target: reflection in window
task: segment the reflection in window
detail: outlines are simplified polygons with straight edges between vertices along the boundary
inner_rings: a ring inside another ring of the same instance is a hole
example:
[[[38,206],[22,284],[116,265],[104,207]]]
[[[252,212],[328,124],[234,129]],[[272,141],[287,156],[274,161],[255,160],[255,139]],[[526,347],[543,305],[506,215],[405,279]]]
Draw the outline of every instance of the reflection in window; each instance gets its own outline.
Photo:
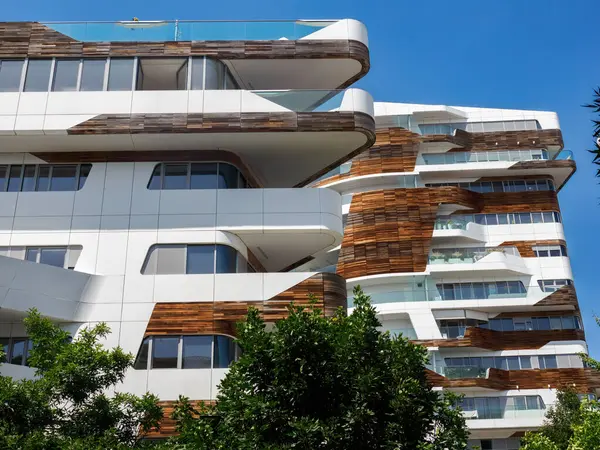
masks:
[[[239,86],[229,69],[223,62],[212,58],[202,57],[194,57],[192,60],[192,84],[191,89],[197,90],[202,89],[208,90],[239,89]]]
[[[25,92],[47,92],[49,87],[50,75],[52,60],[49,59],[45,60],[40,60],[30,59],[28,63],[27,68],[24,89]]]
[[[20,85],[24,60],[0,60],[0,92],[18,92],[20,88]]]
[[[55,64],[52,91],[76,91],[79,73],[80,59],[73,60],[67,59],[56,59]]]
[[[75,191],[83,188],[91,170],[92,164],[82,164],[80,165],[0,165],[0,191],[16,192],[23,191]]]
[[[11,364],[28,366],[27,361],[30,352],[33,347],[33,344],[31,340],[25,337],[16,337],[12,338],[0,338],[0,344],[3,356],[0,362],[5,362]]]
[[[218,163],[162,163],[157,165],[154,169],[149,182],[147,188],[151,190],[212,189],[240,189],[252,187],[240,171],[234,166],[227,163],[220,162]]]
[[[486,324],[485,322],[478,325],[479,327],[496,331],[527,331],[564,330],[581,329],[581,324],[578,316],[556,316],[546,317],[542,316],[538,317],[532,317],[496,318],[491,319]]]
[[[109,66],[108,89],[110,91],[129,91],[133,90],[133,70],[134,62],[133,58],[111,58]]]
[[[162,368],[177,368],[178,356],[178,349],[179,337],[154,337],[152,341],[152,359],[151,368],[155,369]]]
[[[434,183],[426,184],[426,187],[437,187],[454,186],[480,193],[505,192],[547,191],[554,191],[555,187],[553,181],[549,179],[535,179],[533,180],[517,180],[497,181],[475,182],[460,182]]]
[[[66,254],[67,256],[67,247],[26,247],[26,255],[25,259],[28,261],[59,267],[66,268],[65,264],[67,261]]]
[[[232,337],[220,335],[180,335],[176,336],[153,336],[144,338],[137,355],[134,365],[134,370],[141,370],[167,368],[194,369],[227,368],[239,358],[240,350]]]
[[[568,256],[566,248],[564,245],[550,245],[546,246],[534,246],[533,251],[536,257],[560,257],[560,256],[564,257]]]
[[[505,225],[509,224],[513,225],[520,224],[543,223],[561,223],[561,217],[559,213],[555,211],[549,211],[547,212],[508,213],[494,214],[467,214],[444,216],[439,216],[435,223],[435,229],[439,230],[448,229],[465,229],[469,223],[476,223],[482,225]]]
[[[453,283],[436,284],[441,300],[465,300],[522,297],[526,295],[527,291],[525,287],[521,281],[501,281],[497,282]]]
[[[538,280],[538,284],[543,292],[554,292],[557,290],[566,286],[573,286],[573,281],[569,279],[548,279],[546,280]]]
[[[104,86],[104,77],[106,65],[106,59],[84,59],[83,62],[82,72],[80,86],[80,91],[102,91]]]
[[[242,273],[254,272],[254,270],[243,256],[236,250],[228,245],[216,244],[159,244],[151,247],[149,251],[141,273],[145,275],[186,274]]]

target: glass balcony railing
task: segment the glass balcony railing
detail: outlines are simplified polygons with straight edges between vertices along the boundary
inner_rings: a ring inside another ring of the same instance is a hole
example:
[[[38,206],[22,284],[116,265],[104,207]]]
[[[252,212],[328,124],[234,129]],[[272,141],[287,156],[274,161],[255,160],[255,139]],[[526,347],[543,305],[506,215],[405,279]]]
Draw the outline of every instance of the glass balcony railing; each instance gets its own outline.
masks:
[[[396,336],[403,335],[401,336],[410,340],[415,340],[417,339],[417,335],[414,329],[415,328],[395,328],[397,329],[392,329],[386,330],[384,331],[389,331],[391,336]]]
[[[48,27],[79,41],[95,42],[112,41],[140,41],[144,42],[159,41],[198,41],[271,40],[297,40],[315,32],[336,22],[331,20],[291,21],[179,21],[137,21],[104,22],[47,22],[42,24]]]
[[[465,379],[482,378],[486,378],[487,372],[487,368],[480,367],[476,366],[472,366],[450,367],[446,366],[436,368],[436,372],[444,376],[449,379]]]
[[[574,158],[573,152],[570,150],[562,150],[552,159],[557,160],[573,160]]]
[[[513,246],[502,246],[504,247],[486,248],[482,247],[470,248],[458,248],[438,249],[432,250],[429,256],[428,263],[431,264],[463,264],[474,263],[491,253],[497,252],[507,255],[520,256],[517,248]]]
[[[410,289],[386,292],[373,293],[369,293],[372,304],[399,303],[397,302],[413,302],[432,301],[436,300],[436,292],[430,292],[424,288],[415,287],[414,289]],[[348,297],[348,307],[353,307],[353,297]],[[437,297],[439,297],[438,293]]]
[[[468,224],[473,222],[472,216],[465,218],[457,216],[452,218],[440,218],[436,220],[434,227],[435,230],[465,230]]]
[[[533,150],[516,150],[498,151],[476,152],[458,152],[436,153],[427,153],[422,155],[425,165],[440,165],[457,164],[481,162],[516,161],[548,160],[548,152],[543,149],[535,149]]]
[[[467,420],[501,419],[516,419],[539,418],[540,420],[544,418],[546,411],[545,409],[533,410],[520,410],[496,408],[488,408],[490,409],[478,410],[464,410],[463,414]]]

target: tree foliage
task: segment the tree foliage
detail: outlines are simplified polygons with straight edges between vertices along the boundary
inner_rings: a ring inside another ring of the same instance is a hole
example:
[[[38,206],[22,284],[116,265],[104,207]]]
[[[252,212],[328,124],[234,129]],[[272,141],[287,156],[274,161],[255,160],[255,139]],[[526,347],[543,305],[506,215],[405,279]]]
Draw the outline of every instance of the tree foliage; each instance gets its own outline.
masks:
[[[456,450],[465,449],[468,435],[461,411],[455,407],[458,399],[453,395],[432,390],[425,375],[426,349],[401,337],[395,338],[378,330],[381,325],[369,298],[356,287],[353,313],[347,317],[340,309],[333,318],[326,318],[318,308],[291,307],[289,317],[277,323],[272,331],[268,331],[257,310],[251,309],[245,322],[239,325],[238,333],[242,356],[232,367],[221,383],[216,405],[196,408],[185,398],[180,398],[174,413],[180,434],[170,445],[177,448],[216,450],[287,449],[339,449]]]
[[[599,119],[593,119],[592,121],[594,125],[593,135],[595,139],[595,148],[589,151],[594,154],[593,163],[600,166],[600,100],[600,87],[595,89],[594,94],[594,98],[592,103],[583,106],[590,108],[594,113],[598,115]],[[600,176],[600,167],[597,171],[596,176]]]
[[[162,413],[155,396],[148,394],[140,397],[129,394],[109,392],[114,385],[123,380],[126,370],[133,364],[133,356],[124,352],[121,348],[106,349],[98,342],[110,332],[107,325],[103,323],[82,330],[73,341],[69,334],[33,309],[24,321],[27,333],[34,345],[28,360],[29,365],[36,369],[36,378],[31,380],[14,380],[9,377],[0,377],[0,449],[105,449],[128,448],[136,446],[139,433],[144,433],[157,425]]]

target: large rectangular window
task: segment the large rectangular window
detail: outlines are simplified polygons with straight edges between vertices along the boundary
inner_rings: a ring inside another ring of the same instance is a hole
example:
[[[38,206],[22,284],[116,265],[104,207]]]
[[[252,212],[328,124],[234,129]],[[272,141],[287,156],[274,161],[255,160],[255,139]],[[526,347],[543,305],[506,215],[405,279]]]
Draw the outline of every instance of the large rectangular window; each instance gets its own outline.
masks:
[[[133,74],[134,60],[131,58],[111,58],[109,67],[108,90],[111,91],[129,91],[133,90]]]
[[[226,189],[251,188],[252,186],[242,174],[241,171],[231,164],[225,163],[208,162],[206,163],[166,163],[158,164],[154,169],[147,187],[152,190],[215,189]]]
[[[183,343],[182,366],[183,369],[198,369],[211,368],[212,342],[214,337],[210,336],[183,336]]]
[[[52,91],[76,91],[78,86],[77,86],[79,74],[80,59],[73,60],[67,59],[59,59],[55,61],[55,66],[53,82]]]
[[[188,245],[187,250],[186,273],[189,274],[209,274],[214,273],[214,251],[215,247],[211,245]]]
[[[24,60],[0,60],[0,92],[19,92]]]
[[[152,344],[152,363],[151,367],[154,369],[161,368],[177,368],[179,341],[179,337],[154,337]]]
[[[102,59],[94,60],[96,59],[84,59],[83,62],[82,73],[80,87],[80,91],[102,91],[104,86],[104,79],[106,64],[106,60]]]
[[[84,164],[82,165],[20,165],[0,166],[0,191],[17,192],[22,191],[26,192],[35,191],[74,191],[82,189],[91,171],[91,164]],[[9,178],[6,183],[5,178]]]
[[[28,62],[24,87],[24,91],[29,92],[47,92],[49,88],[49,84],[51,72],[52,60],[48,59],[43,59],[39,60],[31,59]]]

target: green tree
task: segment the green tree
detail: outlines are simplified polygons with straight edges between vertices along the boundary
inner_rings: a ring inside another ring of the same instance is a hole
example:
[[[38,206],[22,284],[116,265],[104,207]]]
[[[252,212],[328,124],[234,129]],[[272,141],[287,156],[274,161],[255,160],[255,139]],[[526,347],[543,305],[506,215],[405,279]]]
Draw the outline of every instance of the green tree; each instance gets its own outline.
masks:
[[[581,406],[581,422],[573,427],[573,434],[569,445],[568,450],[585,450],[600,449],[600,404],[596,401],[592,402],[584,402]]]
[[[354,291],[355,310],[348,316],[340,310],[333,318],[326,318],[318,308],[290,307],[289,317],[279,322],[268,332],[257,310],[251,309],[245,322],[238,326],[238,343],[242,350],[242,357],[232,367],[221,383],[216,405],[194,408],[187,399],[181,397],[174,414],[181,434],[170,444],[175,448],[222,450],[341,449],[464,450],[469,435],[455,395],[433,391],[426,378],[425,367],[427,359],[427,350],[401,337],[395,338],[378,330],[381,325],[368,297],[357,287]]]
[[[120,393],[109,394],[113,387],[124,378],[125,372],[133,363],[133,356],[124,352],[121,348],[106,349],[98,342],[110,332],[107,325],[102,323],[90,328],[83,329],[74,340],[69,334],[33,309],[24,321],[27,333],[34,344],[28,362],[37,372],[34,380],[14,380],[9,377],[0,377],[0,449],[106,449],[129,448],[138,445],[138,437],[157,425],[162,413],[155,396],[148,394],[141,397]]]
[[[521,443],[521,450],[559,450],[559,447],[551,440],[546,436],[540,433],[527,433],[525,437]]]
[[[593,163],[600,166],[600,120],[594,118],[592,121],[594,125],[593,134],[594,139],[595,137],[595,148],[589,151],[594,155]],[[594,113],[600,116],[600,88],[594,89],[594,97],[592,103],[583,106],[591,109]],[[600,176],[600,167],[597,171],[596,176]]]

